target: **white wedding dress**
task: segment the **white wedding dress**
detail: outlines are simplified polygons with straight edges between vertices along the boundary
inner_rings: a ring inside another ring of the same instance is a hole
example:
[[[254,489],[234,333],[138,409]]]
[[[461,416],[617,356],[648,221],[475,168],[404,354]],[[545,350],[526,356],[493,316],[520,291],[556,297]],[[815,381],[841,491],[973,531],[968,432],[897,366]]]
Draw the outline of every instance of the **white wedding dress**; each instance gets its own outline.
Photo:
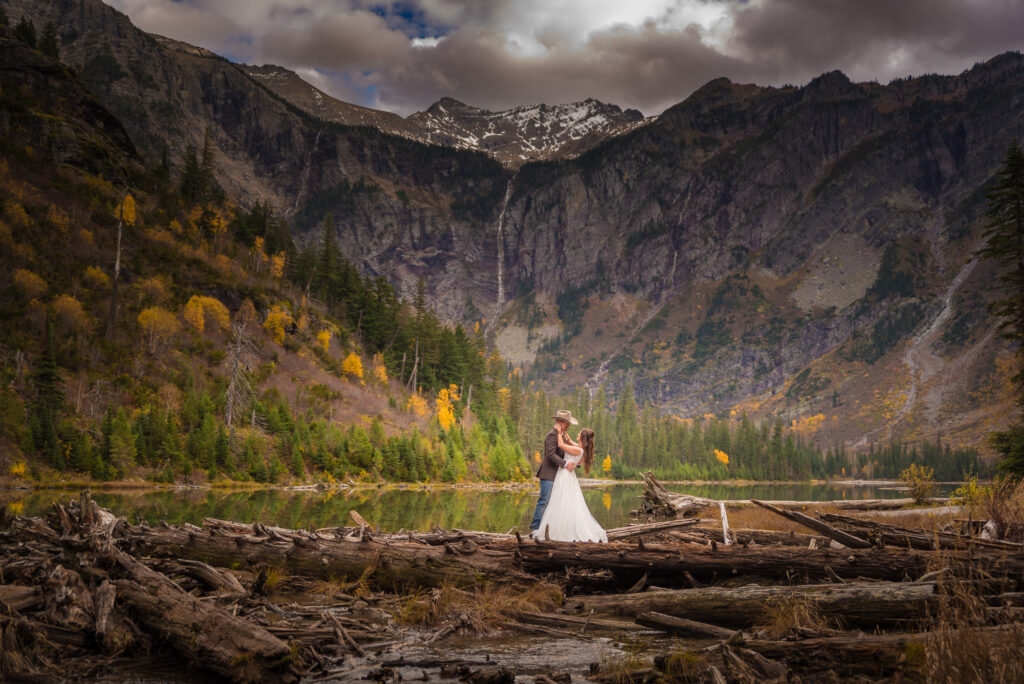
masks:
[[[575,472],[562,467],[558,471],[554,480],[548,504],[543,513],[539,528],[532,533],[535,538],[544,540],[546,528],[551,541],[608,542],[607,534],[591,513],[586,503]],[[583,455],[573,456],[567,455],[565,461],[579,463]]]

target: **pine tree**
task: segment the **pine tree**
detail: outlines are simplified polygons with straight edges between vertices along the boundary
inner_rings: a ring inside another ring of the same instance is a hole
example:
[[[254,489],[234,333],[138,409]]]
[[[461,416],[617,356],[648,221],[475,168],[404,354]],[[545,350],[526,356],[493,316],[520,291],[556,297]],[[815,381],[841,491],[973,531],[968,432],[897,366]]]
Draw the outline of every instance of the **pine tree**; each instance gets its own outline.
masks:
[[[994,260],[1002,270],[999,276],[1001,298],[990,303],[990,312],[1000,319],[1000,327],[1003,337],[1015,343],[1018,369],[1010,381],[1015,385],[1019,410],[1017,421],[1009,430],[993,433],[990,438],[993,446],[1004,456],[1000,468],[1013,476],[1024,477],[1024,345],[1024,239],[1024,153],[1015,141],[1008,150],[996,183],[989,193],[986,213],[987,223],[984,246],[976,252],[978,256]]]
[[[46,341],[42,353],[32,377],[34,395],[29,414],[30,427],[36,449],[47,458],[52,466],[61,471],[66,465],[57,434],[57,419],[64,402],[62,383],[57,364],[54,331],[48,316],[45,327]]]
[[[39,50],[45,55],[55,60],[59,59],[59,43],[55,27],[52,21],[46,23],[41,37],[38,44]]]
[[[35,27],[32,21],[23,16],[14,31],[14,37],[29,45],[30,47],[35,48],[37,44],[36,31]]]
[[[205,192],[202,175],[197,157],[196,149],[192,144],[186,147],[180,179],[180,191],[185,200],[191,203],[195,203],[200,201]]]

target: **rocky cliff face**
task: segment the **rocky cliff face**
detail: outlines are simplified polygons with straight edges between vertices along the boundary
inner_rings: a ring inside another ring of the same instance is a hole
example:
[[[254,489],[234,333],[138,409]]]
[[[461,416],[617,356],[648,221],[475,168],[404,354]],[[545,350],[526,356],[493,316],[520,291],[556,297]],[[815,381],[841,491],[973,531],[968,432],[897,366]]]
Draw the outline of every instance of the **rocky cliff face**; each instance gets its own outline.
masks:
[[[550,131],[552,149],[606,114],[598,102],[583,114],[526,108],[496,115],[446,100],[413,119],[447,145],[501,131],[487,153],[417,143],[399,129],[398,119],[352,108],[348,114],[317,115],[315,93],[266,71],[240,67],[200,50],[138,32],[124,16],[95,0],[3,0],[8,16],[55,22],[62,37],[61,55],[121,121],[142,154],[155,161],[166,147],[173,162],[209,128],[218,151],[218,179],[239,201],[270,200],[307,240],[328,211],[334,211],[341,243],[366,272],[387,277],[408,297],[423,276],[434,308],[452,320],[488,319],[500,339],[529,339],[517,358],[534,358],[541,333],[550,337],[532,368],[534,379],[555,386],[635,383],[640,396],[687,416],[734,406],[795,416],[827,409],[850,428],[830,436],[931,434],[994,404],[982,400],[959,410],[951,398],[978,395],[1002,357],[983,312],[985,267],[963,273],[978,236],[985,186],[998,167],[1009,141],[1024,135],[1024,57],[1007,53],[958,76],[855,85],[839,72],[826,73],[802,88],[765,88],[714,80],[657,119],[584,149],[578,156],[505,168],[496,161],[508,140],[534,140]],[[635,126],[635,115],[624,111],[618,123]]]

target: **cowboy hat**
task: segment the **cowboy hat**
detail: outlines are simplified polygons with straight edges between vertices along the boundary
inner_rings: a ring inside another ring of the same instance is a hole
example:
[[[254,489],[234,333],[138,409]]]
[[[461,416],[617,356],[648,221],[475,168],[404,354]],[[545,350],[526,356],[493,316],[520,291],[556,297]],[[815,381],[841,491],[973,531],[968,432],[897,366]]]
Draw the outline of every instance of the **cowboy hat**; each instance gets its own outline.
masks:
[[[571,412],[563,409],[564,410],[557,410],[552,417],[553,419],[567,422],[573,425],[579,425],[578,420],[572,416]]]

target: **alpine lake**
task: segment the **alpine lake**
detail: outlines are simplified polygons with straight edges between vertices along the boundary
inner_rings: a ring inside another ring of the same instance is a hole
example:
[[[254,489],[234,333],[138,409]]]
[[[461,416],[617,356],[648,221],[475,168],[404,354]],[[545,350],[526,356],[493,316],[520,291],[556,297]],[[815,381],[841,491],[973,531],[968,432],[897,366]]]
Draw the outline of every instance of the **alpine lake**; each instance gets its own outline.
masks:
[[[514,526],[526,530],[536,504],[537,487],[528,485],[513,487],[477,485],[450,486],[400,485],[360,486],[344,489],[291,489],[283,488],[239,489],[184,488],[92,490],[92,497],[98,504],[133,522],[201,525],[204,517],[303,529],[353,525],[348,511],[354,510],[373,525],[385,531],[413,530],[426,531],[435,528],[506,532]],[[785,483],[701,484],[665,482],[669,490],[719,500],[750,499],[804,501],[897,498],[908,496],[897,483]],[[637,507],[642,489],[640,483],[614,484],[582,481],[584,495],[591,511],[605,530],[630,524],[630,512]],[[79,489],[39,489],[35,490],[0,490],[0,504],[7,504],[15,514],[44,515],[52,509],[52,503],[77,498]],[[934,495],[946,496],[958,485],[939,484]]]

